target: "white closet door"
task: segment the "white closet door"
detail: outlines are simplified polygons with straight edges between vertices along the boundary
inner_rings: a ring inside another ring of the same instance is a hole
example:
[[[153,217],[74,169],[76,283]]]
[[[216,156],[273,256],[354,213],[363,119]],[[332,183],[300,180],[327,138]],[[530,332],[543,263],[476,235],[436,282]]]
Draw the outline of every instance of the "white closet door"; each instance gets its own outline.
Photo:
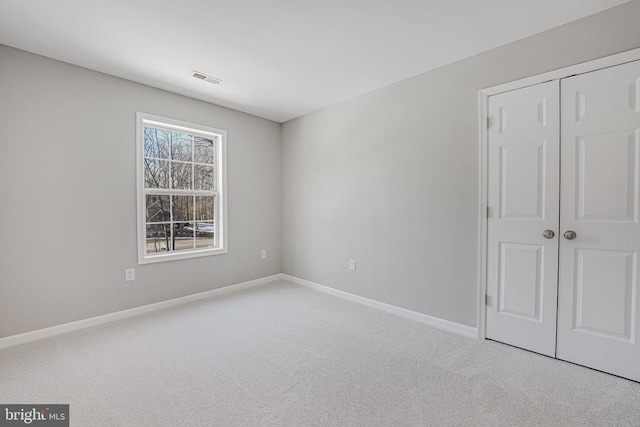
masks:
[[[556,329],[559,190],[559,81],[553,81],[489,97],[490,126],[488,139],[489,190],[487,306],[486,329],[488,338],[555,357]],[[545,230],[556,235],[543,237]]]
[[[562,81],[562,132],[561,233],[576,232],[573,241],[561,236],[560,253],[558,328],[558,358],[640,381],[640,324],[638,313],[640,298],[638,291],[638,252],[640,248],[639,200],[640,154],[640,61],[567,78]]]

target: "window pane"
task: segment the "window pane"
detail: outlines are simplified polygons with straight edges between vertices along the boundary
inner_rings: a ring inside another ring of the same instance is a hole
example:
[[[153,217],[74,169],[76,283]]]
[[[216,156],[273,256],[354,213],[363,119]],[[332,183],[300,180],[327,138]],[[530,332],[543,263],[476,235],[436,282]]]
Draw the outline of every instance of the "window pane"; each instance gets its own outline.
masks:
[[[165,252],[171,250],[170,224],[147,224],[146,229],[146,253],[152,253]]]
[[[172,184],[174,189],[192,189],[192,164],[190,163],[171,162],[172,170],[172,177],[173,179]]]
[[[153,160],[144,158],[144,166],[145,188],[169,188],[169,161]]]
[[[214,247],[214,235],[215,227],[213,222],[196,222],[196,248]]]
[[[215,219],[214,214],[214,196],[195,196],[195,221],[212,221]]]
[[[174,248],[176,251],[181,250],[194,249],[194,231],[192,223],[184,222],[180,222],[178,223],[174,223]]]
[[[187,222],[193,219],[193,196],[171,196],[173,204],[173,220],[177,222],[179,221],[183,222]]]
[[[175,160],[186,161],[190,162],[193,161],[192,156],[192,138],[190,135],[182,133],[172,132],[171,135],[171,145],[172,159]]]
[[[205,190],[210,191],[214,189],[214,170],[213,166],[194,165],[195,190]]]
[[[144,156],[147,157],[169,159],[169,140],[170,132],[149,127],[143,127],[144,141]]]
[[[194,138],[194,162],[199,163],[213,164],[214,160],[214,140],[196,136]]]
[[[170,221],[170,196],[166,195],[146,195],[146,222],[165,222]]]

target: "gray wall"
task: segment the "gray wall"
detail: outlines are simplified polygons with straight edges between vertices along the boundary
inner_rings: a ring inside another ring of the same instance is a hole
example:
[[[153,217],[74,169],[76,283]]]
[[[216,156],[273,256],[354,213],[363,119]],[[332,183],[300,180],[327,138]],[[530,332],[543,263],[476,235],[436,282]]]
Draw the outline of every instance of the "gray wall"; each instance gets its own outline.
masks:
[[[627,50],[640,46],[640,2],[636,1],[396,84],[300,118],[283,125],[52,60],[0,45],[0,337],[6,336],[208,290],[282,272],[405,308],[470,325],[476,324],[478,182],[477,93],[482,88]],[[227,255],[136,266],[135,119],[136,110],[228,130],[229,250]],[[137,281],[124,283],[124,268],[136,267]],[[358,271],[348,272],[348,258],[356,258]],[[260,261],[259,250],[268,248],[270,258]]]
[[[284,245],[284,272],[302,278],[377,300],[468,325],[476,325],[478,259],[478,91],[483,88],[635,48],[640,47],[640,2],[636,1],[401,82],[286,123],[283,127]],[[348,271],[348,258],[357,259],[357,272]]]
[[[277,123],[52,60],[0,45],[0,337],[99,315],[220,287],[282,272],[282,223],[281,126]],[[228,174],[229,254],[137,266],[136,225],[136,162],[135,111],[145,112],[228,130]],[[124,283],[124,268],[136,266],[136,282]],[[261,248],[268,249],[268,260],[260,260]]]

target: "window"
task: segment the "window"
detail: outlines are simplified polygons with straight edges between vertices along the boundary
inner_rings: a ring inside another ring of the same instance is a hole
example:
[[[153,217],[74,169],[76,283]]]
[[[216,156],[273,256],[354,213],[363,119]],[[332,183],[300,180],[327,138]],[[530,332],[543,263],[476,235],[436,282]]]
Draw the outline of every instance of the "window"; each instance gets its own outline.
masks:
[[[226,253],[226,131],[154,116],[137,112],[137,134],[138,154],[137,159],[138,187],[138,247],[140,264]]]

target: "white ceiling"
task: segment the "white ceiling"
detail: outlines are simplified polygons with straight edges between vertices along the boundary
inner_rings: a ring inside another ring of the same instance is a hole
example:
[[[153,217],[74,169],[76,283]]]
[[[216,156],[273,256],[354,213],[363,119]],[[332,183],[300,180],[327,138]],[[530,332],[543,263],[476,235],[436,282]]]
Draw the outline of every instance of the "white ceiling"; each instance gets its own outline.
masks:
[[[461,59],[627,2],[622,0],[367,0],[10,0],[0,0],[0,43],[113,75],[282,122]],[[216,86],[190,77],[192,69],[223,79],[223,84]]]

